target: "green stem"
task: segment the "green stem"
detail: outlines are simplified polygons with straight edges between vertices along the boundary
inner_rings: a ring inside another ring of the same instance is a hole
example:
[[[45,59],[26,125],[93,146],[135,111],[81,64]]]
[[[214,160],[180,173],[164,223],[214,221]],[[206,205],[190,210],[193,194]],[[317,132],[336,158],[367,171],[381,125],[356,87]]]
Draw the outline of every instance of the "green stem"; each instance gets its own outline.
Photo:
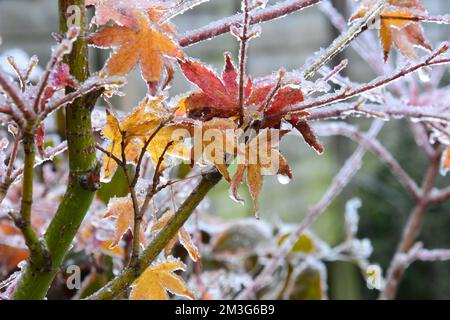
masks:
[[[30,262],[35,268],[43,270],[47,269],[48,265],[47,252],[37,235],[32,226],[31,219],[31,215],[33,199],[33,185],[34,173],[35,151],[34,125],[29,125],[24,133],[23,139],[24,149],[24,167],[22,183],[22,194],[20,214],[19,216],[14,216],[16,226],[21,230],[30,253]]]
[[[180,207],[172,219],[158,234],[144,251],[140,257],[140,262],[137,268],[129,267],[123,270],[121,274],[96,293],[88,298],[90,300],[109,300],[114,298],[128,288],[151,264],[158,256],[172,238],[176,235],[179,230],[189,218],[195,209],[205,197],[212,188],[221,180],[222,175],[215,171],[208,174],[204,177],[196,188],[189,196]]]
[[[40,299],[44,298],[69,249],[79,227],[93,199],[98,182],[98,169],[94,139],[91,124],[91,111],[99,93],[95,93],[77,100],[66,108],[66,132],[69,149],[69,164],[70,170],[68,187],[60,205],[45,234],[44,238],[50,254],[51,264],[49,270],[42,270],[35,268],[32,264],[28,264],[14,294],[14,299]],[[74,44],[72,52],[66,60],[70,67],[72,75],[80,82],[85,81],[88,77],[88,49],[86,40],[84,36],[86,19],[84,0],[59,0],[60,24],[60,31],[64,34],[67,30],[67,8],[72,5],[78,6],[81,10],[81,36]]]

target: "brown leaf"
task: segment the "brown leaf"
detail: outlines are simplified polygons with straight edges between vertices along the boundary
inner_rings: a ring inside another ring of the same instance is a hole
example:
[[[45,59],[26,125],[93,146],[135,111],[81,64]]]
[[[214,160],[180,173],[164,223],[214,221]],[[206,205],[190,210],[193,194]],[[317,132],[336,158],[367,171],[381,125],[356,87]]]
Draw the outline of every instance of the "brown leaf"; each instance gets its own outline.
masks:
[[[384,54],[384,60],[387,61],[393,45],[395,45],[402,55],[410,59],[416,59],[418,55],[414,47],[416,46],[429,51],[433,48],[426,42],[423,30],[418,20],[419,16],[427,16],[427,11],[423,5],[417,0],[387,0],[389,5],[381,12],[380,39]],[[352,16],[351,20],[363,17],[377,2],[376,0],[363,0],[361,5],[357,12]]]
[[[259,209],[259,196],[263,183],[263,175],[282,175],[292,180],[292,173],[286,160],[276,148],[281,138],[287,132],[282,130],[272,129],[265,129],[260,132],[257,137],[253,139],[246,145],[245,150],[239,150],[237,160],[239,164],[236,172],[232,179],[230,194],[235,201],[242,203],[242,200],[236,191],[243,179],[244,173],[247,172],[247,177],[246,181],[253,201],[253,210],[256,217]]]

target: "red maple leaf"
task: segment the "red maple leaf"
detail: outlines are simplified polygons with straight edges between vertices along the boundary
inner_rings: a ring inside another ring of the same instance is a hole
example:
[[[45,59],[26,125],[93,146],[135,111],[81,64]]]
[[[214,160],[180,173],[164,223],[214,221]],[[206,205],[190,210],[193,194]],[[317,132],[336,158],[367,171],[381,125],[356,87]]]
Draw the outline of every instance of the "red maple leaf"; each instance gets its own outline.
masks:
[[[226,118],[239,116],[239,91],[238,76],[239,74],[228,53],[225,56],[225,66],[221,76],[217,75],[214,71],[198,61],[190,59],[183,61],[179,61],[182,70],[187,79],[197,86],[201,90],[193,92],[181,101],[180,106],[187,112],[190,117],[201,119],[205,121],[217,117]],[[272,115],[286,106],[301,102],[305,99],[300,88],[301,87],[288,85],[277,87],[276,83],[268,83],[264,82],[255,86],[250,77],[245,81],[244,94],[244,105],[245,111],[249,113],[261,111],[265,115]]]

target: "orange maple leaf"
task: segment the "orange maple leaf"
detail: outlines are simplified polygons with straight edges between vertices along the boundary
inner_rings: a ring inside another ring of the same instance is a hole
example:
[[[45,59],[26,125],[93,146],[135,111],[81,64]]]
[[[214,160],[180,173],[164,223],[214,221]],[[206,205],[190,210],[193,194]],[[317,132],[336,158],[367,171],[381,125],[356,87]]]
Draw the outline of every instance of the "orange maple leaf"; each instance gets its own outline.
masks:
[[[441,163],[441,170],[443,174],[446,174],[450,169],[450,147],[448,147],[444,153],[443,152]]]
[[[432,47],[426,42],[422,26],[417,21],[419,16],[427,15],[427,11],[423,5],[417,0],[409,0],[405,1],[395,0],[386,0],[390,5],[381,12],[380,38],[384,54],[384,60],[387,61],[394,44],[402,55],[410,59],[416,59],[418,55],[414,47],[420,47],[431,52]],[[351,20],[363,17],[377,1],[373,0],[363,0],[361,6],[357,12],[352,16]]]
[[[90,44],[103,49],[114,48],[114,51],[103,69],[103,73],[109,75],[119,75],[123,76],[128,74],[139,62],[143,78],[151,85],[160,81],[164,68],[165,64],[170,62],[166,58],[174,58],[183,59],[184,56],[180,48],[172,37],[174,31],[167,23],[162,26],[157,26],[157,19],[160,15],[156,13],[152,12],[148,14],[141,12],[134,12],[133,16],[136,26],[135,28],[117,25],[107,26],[90,36],[89,40]]]

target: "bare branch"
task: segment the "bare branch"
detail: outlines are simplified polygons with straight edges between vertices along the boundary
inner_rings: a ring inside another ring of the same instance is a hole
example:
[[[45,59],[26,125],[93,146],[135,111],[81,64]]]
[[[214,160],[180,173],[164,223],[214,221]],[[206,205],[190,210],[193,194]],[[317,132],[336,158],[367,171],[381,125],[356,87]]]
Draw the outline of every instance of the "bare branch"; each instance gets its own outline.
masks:
[[[233,16],[214,22],[196,30],[190,31],[181,36],[178,43],[183,47],[186,47],[202,41],[207,40],[226,33],[230,32],[230,28],[234,25],[239,24],[243,19],[243,14],[238,14]],[[253,25],[276,19],[311,6],[320,2],[322,0],[287,0],[267,7],[256,12],[250,15],[250,25]]]
[[[312,208],[308,212],[307,216],[294,232],[290,235],[274,258],[267,264],[263,270],[255,279],[253,283],[241,292],[237,298],[243,300],[251,298],[255,292],[264,286],[266,282],[281,264],[291,251],[293,246],[303,232],[312,225],[313,222],[323,213],[333,200],[337,197],[353,178],[362,164],[362,160],[366,152],[365,146],[360,146],[346,162],[334,179],[326,192],[319,202]],[[376,137],[384,124],[381,120],[375,120],[367,135],[372,138]]]
[[[416,200],[420,199],[422,195],[420,190],[416,183],[404,170],[393,156],[377,139],[368,137],[367,135],[360,132],[356,127],[343,123],[328,123],[326,124],[319,124],[314,126],[315,131],[320,136],[324,136],[343,135],[357,142],[361,145],[372,151],[375,154],[388,166],[394,175],[406,188]]]
[[[3,91],[8,95],[20,111],[25,117],[25,118],[29,119],[31,116],[30,110],[28,110],[26,102],[21,93],[19,88],[13,83],[12,83],[7,75],[0,69],[0,86]]]
[[[450,122],[450,107],[444,105],[440,106],[426,106],[406,105],[398,101],[392,101],[394,102],[383,105],[371,103],[367,103],[363,104],[363,107],[358,108],[358,104],[352,103],[339,103],[310,111],[311,115],[307,117],[308,120],[313,121],[335,119],[342,119],[351,116],[370,116],[379,115],[376,117],[381,117],[387,119],[392,118],[396,119],[403,118],[407,118],[422,121],[432,120],[446,123]]]
[[[450,63],[450,58],[436,60],[437,57],[447,52],[449,48],[449,44],[444,44],[437,50],[430,55],[423,61],[414,65],[403,68],[391,75],[386,77],[380,77],[366,85],[346,91],[321,98],[310,100],[304,102],[293,106],[289,106],[274,114],[270,117],[279,117],[289,113],[293,113],[306,110],[311,110],[317,108],[344,101],[349,99],[385,86],[411,73],[415,72],[424,67]]]
[[[423,180],[422,187],[422,193],[423,195],[419,200],[416,206],[411,213],[407,224],[404,230],[402,239],[390,265],[386,281],[386,285],[380,294],[380,299],[394,299],[397,293],[398,287],[403,276],[409,264],[405,263],[403,258],[405,254],[411,250],[422,227],[423,220],[430,201],[430,196],[439,170],[442,151],[437,151],[429,166],[428,170]]]
[[[126,79],[122,77],[111,77],[103,79],[99,78],[95,78],[89,79],[85,82],[74,92],[66,95],[59,100],[46,107],[43,112],[39,116],[38,121],[42,121],[51,113],[59,109],[60,108],[72,103],[79,98],[87,95],[90,93],[106,87],[113,86],[122,86],[126,81]]]

